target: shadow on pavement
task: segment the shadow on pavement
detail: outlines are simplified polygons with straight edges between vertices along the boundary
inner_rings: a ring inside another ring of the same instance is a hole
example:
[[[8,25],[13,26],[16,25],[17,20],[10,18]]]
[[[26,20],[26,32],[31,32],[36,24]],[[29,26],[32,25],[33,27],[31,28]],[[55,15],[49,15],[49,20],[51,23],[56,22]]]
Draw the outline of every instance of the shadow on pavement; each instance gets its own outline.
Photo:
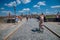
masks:
[[[39,30],[39,28],[35,28],[30,30],[33,32],[43,33],[43,30]]]

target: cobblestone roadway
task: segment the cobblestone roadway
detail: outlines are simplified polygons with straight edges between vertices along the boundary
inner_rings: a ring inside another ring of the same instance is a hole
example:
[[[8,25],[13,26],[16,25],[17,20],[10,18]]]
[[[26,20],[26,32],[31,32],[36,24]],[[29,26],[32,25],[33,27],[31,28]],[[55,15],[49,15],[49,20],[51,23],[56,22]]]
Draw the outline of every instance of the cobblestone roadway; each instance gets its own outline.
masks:
[[[59,40],[59,38],[58,38],[53,34],[45,28],[44,27],[44,32],[42,34],[40,31],[40,33],[34,29],[38,28],[38,23],[36,19],[29,19],[27,23],[27,20],[26,23],[21,26],[13,35],[8,38],[8,40]],[[33,30],[35,31],[32,31]]]

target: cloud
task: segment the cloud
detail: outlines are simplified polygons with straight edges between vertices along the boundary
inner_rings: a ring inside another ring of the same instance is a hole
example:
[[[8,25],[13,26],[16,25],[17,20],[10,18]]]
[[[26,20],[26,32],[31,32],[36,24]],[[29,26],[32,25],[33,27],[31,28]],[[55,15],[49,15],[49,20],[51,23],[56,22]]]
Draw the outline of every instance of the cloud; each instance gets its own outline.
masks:
[[[40,6],[41,5],[45,6],[45,4],[46,6],[45,1],[40,2],[36,3]]]
[[[15,1],[8,3],[9,4],[5,3],[5,6],[12,7],[12,6],[16,6],[16,1]]]
[[[47,11],[46,11],[46,13],[51,13]]]
[[[27,8],[24,8],[23,11],[29,11],[31,9]]]
[[[23,10],[19,10],[18,13],[23,13],[24,11]]]
[[[25,8],[16,12],[21,13],[22,13],[26,12],[30,10],[29,8]]]
[[[32,1],[30,0],[21,0],[22,2],[22,3],[26,4]]]
[[[33,12],[33,14],[37,14],[37,12]]]
[[[20,0],[16,0],[17,4],[21,4],[21,1]]]
[[[0,11],[3,13],[10,12],[8,11]]]
[[[28,13],[30,10],[30,8],[25,8],[16,12],[19,13],[28,14]]]
[[[16,6],[22,3],[21,2],[20,0],[17,0],[9,3],[5,3],[4,5],[10,7]]]
[[[1,9],[0,7],[1,10],[6,9],[2,7]]]
[[[8,14],[10,12],[12,14],[14,14],[10,11],[2,11],[0,12]]]
[[[7,13],[11,11],[9,11],[0,11],[3,13]]]
[[[60,8],[60,5],[55,5],[57,6],[51,6],[51,8]]]
[[[48,9],[46,9],[46,13],[50,13]]]
[[[20,4],[21,4],[21,2],[25,4],[29,3],[30,2],[32,1],[30,0],[17,0],[9,3],[5,3],[4,5],[10,7],[16,6]]]
[[[38,7],[39,8],[41,6],[45,6],[45,4],[46,6],[45,1],[41,1],[39,2],[35,5],[32,7]]]
[[[39,7],[41,6],[35,5],[32,7]]]

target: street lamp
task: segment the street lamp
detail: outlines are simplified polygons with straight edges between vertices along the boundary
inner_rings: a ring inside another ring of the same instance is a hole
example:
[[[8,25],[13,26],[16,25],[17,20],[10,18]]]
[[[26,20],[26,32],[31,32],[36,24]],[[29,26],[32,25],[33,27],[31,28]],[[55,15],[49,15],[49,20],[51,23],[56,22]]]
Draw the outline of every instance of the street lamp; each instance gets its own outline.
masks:
[[[16,21],[16,6],[14,5],[13,4],[14,12],[15,15],[14,16]]]

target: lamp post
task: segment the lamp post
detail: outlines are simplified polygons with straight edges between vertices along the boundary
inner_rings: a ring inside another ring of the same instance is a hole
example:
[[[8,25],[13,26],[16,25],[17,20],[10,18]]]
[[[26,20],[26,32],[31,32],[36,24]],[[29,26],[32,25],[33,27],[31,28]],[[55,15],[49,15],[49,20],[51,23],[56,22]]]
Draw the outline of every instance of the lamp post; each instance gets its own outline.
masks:
[[[16,21],[16,7],[17,6],[13,6],[14,10],[14,14],[15,14],[14,16]]]

